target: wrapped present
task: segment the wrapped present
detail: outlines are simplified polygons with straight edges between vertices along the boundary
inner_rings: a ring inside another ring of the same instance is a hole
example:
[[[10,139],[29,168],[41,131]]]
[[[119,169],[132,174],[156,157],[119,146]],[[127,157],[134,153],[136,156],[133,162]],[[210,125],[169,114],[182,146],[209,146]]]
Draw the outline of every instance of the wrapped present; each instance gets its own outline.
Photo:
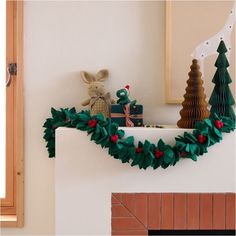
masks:
[[[143,106],[141,105],[137,105],[131,106],[129,102],[128,104],[124,105],[118,105],[120,104],[112,105],[111,106],[111,121],[116,123],[120,126],[134,127],[135,126],[142,126],[143,124]]]

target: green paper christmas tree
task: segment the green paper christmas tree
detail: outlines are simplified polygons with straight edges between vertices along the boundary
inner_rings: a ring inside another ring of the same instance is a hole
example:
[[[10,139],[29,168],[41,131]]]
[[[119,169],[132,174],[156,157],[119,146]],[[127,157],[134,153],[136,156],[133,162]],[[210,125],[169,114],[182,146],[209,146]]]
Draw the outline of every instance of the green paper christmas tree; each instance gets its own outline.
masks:
[[[227,51],[224,41],[221,41],[217,50],[219,54],[219,55],[215,63],[215,67],[217,67],[217,69],[212,81],[215,85],[209,101],[209,103],[211,106],[210,113],[211,111],[211,117],[213,117],[215,113],[219,116],[226,116],[230,118],[234,121],[235,121],[235,115],[234,111],[232,107],[235,103],[235,101],[231,92],[228,83],[229,85],[232,81],[230,75],[227,69],[229,67],[229,63],[225,54]]]

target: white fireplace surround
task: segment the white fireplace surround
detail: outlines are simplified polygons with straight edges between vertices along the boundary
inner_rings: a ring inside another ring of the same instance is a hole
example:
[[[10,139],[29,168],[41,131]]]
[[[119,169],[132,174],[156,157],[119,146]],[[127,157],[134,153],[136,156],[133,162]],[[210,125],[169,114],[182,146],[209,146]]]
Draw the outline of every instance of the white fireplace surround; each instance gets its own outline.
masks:
[[[56,210],[55,231],[56,235],[64,234],[67,235],[73,234],[80,235],[111,235],[111,192],[146,192],[150,193],[155,192],[235,192],[235,133],[225,134],[222,142],[209,148],[208,153],[203,156],[199,157],[198,161],[194,162],[188,159],[182,160],[172,167],[165,170],[161,169],[153,170],[150,168],[146,170],[139,170],[138,167],[131,167],[130,164],[123,164],[107,154],[107,150],[102,148],[90,141],[90,137],[84,132],[71,128],[58,128],[56,132],[55,188],[56,194]],[[132,135],[137,139],[143,141],[147,139],[155,143],[159,138],[163,138],[165,142],[174,144],[174,137],[182,134],[186,130],[180,129],[131,128],[123,128],[127,135]]]

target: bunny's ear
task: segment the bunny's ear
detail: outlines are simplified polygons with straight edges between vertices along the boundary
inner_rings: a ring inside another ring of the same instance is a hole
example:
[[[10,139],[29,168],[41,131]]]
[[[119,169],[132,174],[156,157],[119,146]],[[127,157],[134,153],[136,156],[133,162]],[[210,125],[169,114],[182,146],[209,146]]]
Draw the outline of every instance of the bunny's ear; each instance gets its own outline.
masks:
[[[108,70],[104,69],[102,70],[100,70],[97,74],[97,81],[103,82],[104,81],[108,79],[109,74]]]
[[[80,74],[82,78],[85,83],[89,84],[94,81],[95,81],[95,77],[91,74],[87,72],[83,71],[81,71]]]

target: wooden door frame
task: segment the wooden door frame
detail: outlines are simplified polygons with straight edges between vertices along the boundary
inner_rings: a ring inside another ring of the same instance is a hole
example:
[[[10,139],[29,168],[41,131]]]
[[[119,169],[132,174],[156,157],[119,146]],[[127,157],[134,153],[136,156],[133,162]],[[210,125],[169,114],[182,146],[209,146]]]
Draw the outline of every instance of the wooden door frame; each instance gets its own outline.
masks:
[[[7,32],[13,34],[13,42],[7,44],[8,55],[10,51],[10,57],[7,57],[7,64],[12,62],[17,63],[17,76],[13,77],[11,84],[7,89],[7,95],[11,96],[10,100],[10,111],[11,117],[6,117],[13,120],[9,123],[11,127],[6,127],[12,129],[9,136],[7,136],[7,182],[7,190],[13,191],[13,197],[7,198],[7,200],[1,200],[0,208],[1,212],[0,217],[0,227],[22,227],[23,225],[24,206],[23,195],[23,186],[24,178],[23,174],[24,136],[24,125],[23,94],[23,1],[13,0],[15,1],[7,1],[7,8],[13,20],[9,21],[9,18],[7,27],[13,32]]]

